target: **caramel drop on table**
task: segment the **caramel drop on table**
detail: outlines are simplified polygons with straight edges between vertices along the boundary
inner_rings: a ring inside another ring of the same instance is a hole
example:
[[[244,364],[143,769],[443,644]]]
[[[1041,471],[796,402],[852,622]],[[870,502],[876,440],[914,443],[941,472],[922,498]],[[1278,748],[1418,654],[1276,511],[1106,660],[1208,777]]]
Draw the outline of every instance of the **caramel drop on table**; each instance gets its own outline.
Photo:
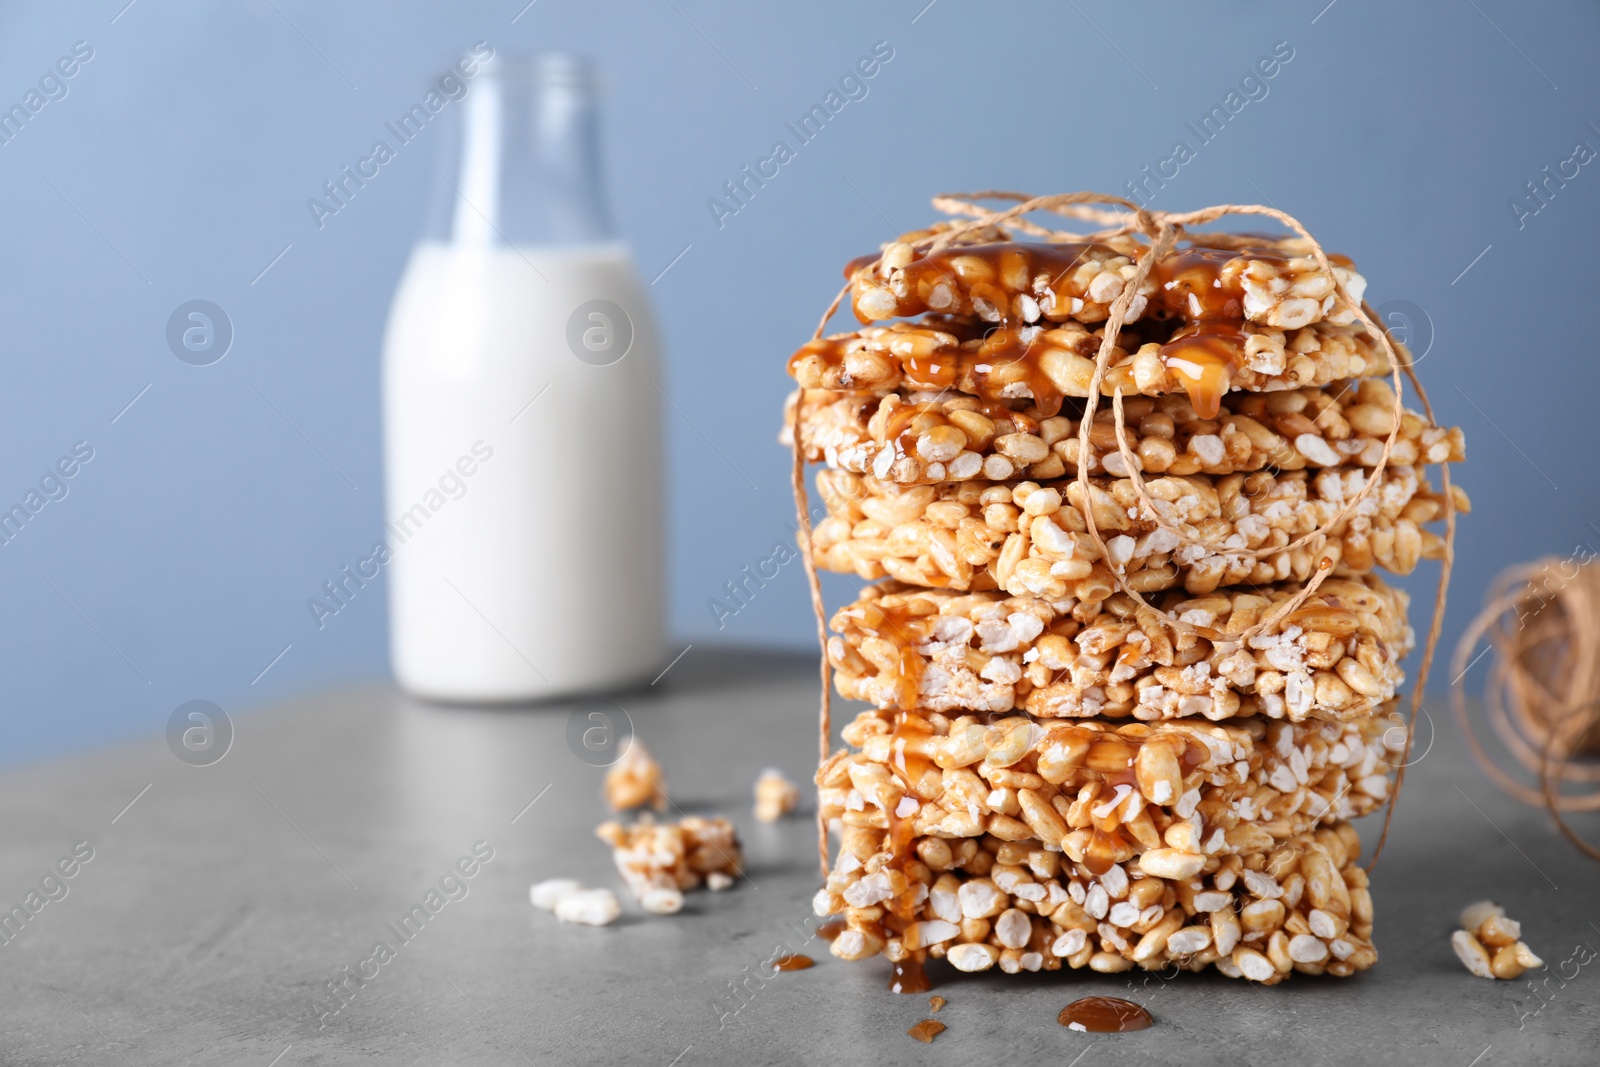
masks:
[[[888,988],[892,992],[906,994],[920,994],[930,990],[932,985],[925,973],[922,962],[914,957],[908,957],[894,965],[893,975]]]
[[[815,964],[811,957],[804,955],[797,954],[793,955],[786,955],[776,958],[773,962],[774,970],[785,972],[803,970],[811,967]]]
[[[1154,1021],[1150,1013],[1140,1005],[1120,998],[1093,996],[1075,1001],[1063,1008],[1058,1017],[1058,1022],[1072,1030],[1097,1033],[1113,1033],[1140,1030],[1150,1027]]]
[[[932,1043],[934,1037],[946,1029],[945,1025],[933,1019],[925,1019],[912,1027],[907,1031],[908,1035],[924,1043]]]
[[[930,998],[930,1009],[932,1013],[937,1014],[947,1003],[946,999],[937,995],[935,995]]]

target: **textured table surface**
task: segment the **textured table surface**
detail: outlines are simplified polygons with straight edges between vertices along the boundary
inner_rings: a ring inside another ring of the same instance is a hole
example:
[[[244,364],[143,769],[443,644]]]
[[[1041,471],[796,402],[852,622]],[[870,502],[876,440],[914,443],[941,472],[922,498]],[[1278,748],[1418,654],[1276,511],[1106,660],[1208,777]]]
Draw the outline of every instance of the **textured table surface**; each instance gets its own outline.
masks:
[[[803,780],[814,763],[814,663],[805,659],[692,649],[656,687],[615,698],[663,764],[680,808],[731,816],[745,841],[749,877],[726,893],[695,892],[677,917],[647,917],[625,897],[593,828],[603,817],[599,770],[578,757],[588,713],[614,704],[490,710],[429,707],[382,688],[339,693],[235,718],[231,750],[212,766],[186,766],[161,739],[0,775],[0,902],[43,905],[0,950],[0,1062],[7,1064],[554,1064],[845,1063],[1438,1064],[1450,1067],[1596,1063],[1600,1052],[1600,868],[1575,854],[1539,814],[1506,801],[1472,767],[1441,713],[1422,725],[1406,797],[1374,884],[1380,964],[1352,980],[1297,978],[1270,989],[1210,976],[962,975],[938,965],[947,1032],[923,1046],[904,1033],[927,1014],[927,999],[887,993],[885,963],[841,964],[810,931],[809,901],[818,881],[809,819],[762,826],[750,814],[750,783],[769,764]],[[1459,907],[1483,896],[1503,902],[1549,965],[1538,986],[1473,979],[1456,962],[1447,943]],[[624,918],[604,930],[565,925],[527,903],[529,883],[556,875],[614,887],[624,898]],[[1054,1021],[1065,1002],[1095,993],[1143,1001],[1159,1022],[1143,1033],[1107,1036],[1070,1033]],[[492,858],[433,898],[438,911],[403,943],[390,929],[475,847]],[[381,940],[392,953],[340,1008],[328,984],[366,965]],[[813,969],[769,977],[760,966],[780,946],[816,957]],[[67,879],[45,877],[83,840],[94,854]]]

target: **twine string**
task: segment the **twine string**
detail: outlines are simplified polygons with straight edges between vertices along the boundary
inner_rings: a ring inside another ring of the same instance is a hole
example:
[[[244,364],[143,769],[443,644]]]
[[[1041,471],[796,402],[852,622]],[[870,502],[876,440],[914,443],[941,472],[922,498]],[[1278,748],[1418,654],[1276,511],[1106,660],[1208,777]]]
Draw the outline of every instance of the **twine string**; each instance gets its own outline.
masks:
[[[801,436],[802,415],[806,390],[798,391],[791,419],[792,449],[791,483],[797,509],[797,538],[816,624],[820,648],[819,669],[821,690],[819,716],[819,770],[829,757],[831,745],[831,682],[827,648],[827,635],[825,609],[820,582],[812,547],[812,526],[805,477],[805,464]],[[817,816],[819,861],[822,877],[826,880],[829,866],[827,826],[819,796]]]
[[[1372,860],[1366,868],[1369,873],[1375,868],[1384,849],[1405,780],[1415,736],[1415,723],[1420,710],[1443,625],[1449,586],[1455,560],[1454,549],[1457,515],[1449,464],[1445,461],[1440,468],[1446,527],[1443,552],[1430,625],[1410,699],[1401,761],[1396,771],[1396,782],[1386,806],[1384,820]],[[1396,351],[1407,352],[1403,368],[1407,378],[1415,389],[1429,425],[1437,426],[1433,408],[1406,349],[1395,344],[1385,323],[1381,328],[1386,339]],[[1370,306],[1363,302],[1362,311],[1367,320],[1381,321]]]
[[[1566,813],[1600,811],[1600,766],[1591,760],[1600,754],[1600,563],[1550,557],[1507,568],[1492,585],[1483,610],[1469,623],[1452,657],[1451,707],[1472,754],[1490,780],[1506,794],[1523,803],[1546,808],[1562,835],[1585,855],[1600,861],[1600,849],[1580,838],[1565,820]],[[1491,756],[1468,712],[1462,679],[1481,655],[1493,655],[1484,697],[1488,721],[1515,763],[1537,779],[1537,790],[1514,778]],[[1485,642],[1488,647],[1476,657],[1472,652]],[[1589,763],[1574,763],[1578,757],[1592,757]]]

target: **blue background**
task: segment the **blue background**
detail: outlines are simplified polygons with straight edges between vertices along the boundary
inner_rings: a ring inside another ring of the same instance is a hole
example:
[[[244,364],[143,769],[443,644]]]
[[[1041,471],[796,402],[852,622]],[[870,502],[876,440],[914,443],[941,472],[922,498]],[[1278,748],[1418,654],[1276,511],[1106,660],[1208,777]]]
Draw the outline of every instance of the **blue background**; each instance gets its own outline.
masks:
[[[1138,5],[899,1],[762,5],[679,0],[450,3],[96,1],[7,5],[0,17],[0,106],[10,107],[80,39],[95,56],[0,152],[5,239],[0,242],[0,504],[16,503],[75,441],[89,441],[95,456],[0,554],[5,762],[161,731],[176,704],[203,697],[240,712],[291,694],[386,674],[385,591],[375,583],[318,631],[305,601],[382,536],[377,372],[383,316],[430,196],[432,146],[410,146],[319,231],[305,201],[371,145],[457,50],[481,38],[499,49],[568,48],[595,54],[606,70],[606,156],[616,212],[646,281],[680,258],[653,287],[667,353],[671,621],[679,641],[809,645],[813,631],[799,566],[792,564],[719,632],[706,601],[790,534],[785,452],[775,444],[788,354],[808,336],[847,259],[932,218],[930,194],[973,188],[1118,191],[1157,161],[1280,40],[1295,57],[1153,201],[1160,208],[1265,200],[1302,218],[1330,247],[1356,256],[1375,304],[1407,300],[1424,310],[1437,336],[1420,369],[1443,419],[1467,428],[1474,514],[1464,519],[1447,650],[1499,567],[1600,542],[1593,455],[1595,228],[1600,162],[1589,164],[1521,227],[1508,202],[1581,141],[1600,149],[1600,12],[1591,4],[1311,2]],[[706,203],[882,40],[895,52],[878,76],[740,212],[718,228]],[[163,339],[168,315],[192,298],[221,304],[237,331],[229,355],[208,368],[180,363]],[[1425,601],[1434,576],[1429,568],[1406,583]],[[840,578],[828,586],[835,605],[852,587]]]

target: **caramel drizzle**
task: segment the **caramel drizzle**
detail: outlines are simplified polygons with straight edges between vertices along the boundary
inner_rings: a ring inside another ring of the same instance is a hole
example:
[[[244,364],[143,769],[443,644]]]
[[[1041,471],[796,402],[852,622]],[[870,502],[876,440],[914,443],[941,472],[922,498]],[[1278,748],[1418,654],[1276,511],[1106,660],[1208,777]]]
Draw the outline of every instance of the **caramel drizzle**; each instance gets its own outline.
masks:
[[[1160,356],[1166,368],[1183,386],[1197,415],[1202,419],[1215,419],[1220,413],[1223,394],[1229,390],[1234,375],[1243,364],[1246,339],[1234,322],[1197,322],[1185,328],[1160,349]]]
[[[862,629],[877,635],[895,646],[899,660],[895,681],[896,706],[907,709],[916,707],[920,696],[920,687],[923,671],[923,659],[915,648],[930,634],[936,615],[915,613],[907,604],[887,605],[869,603],[858,605],[849,611],[849,617]]]
[[[896,810],[886,812],[889,824],[887,866],[903,875],[911,856],[911,842],[913,838],[915,810],[902,814],[898,806],[909,803],[914,807],[921,807],[918,786],[924,775],[935,768],[935,764],[925,756],[911,751],[912,747],[924,748],[932,731],[928,723],[914,712],[908,710],[898,713],[890,743],[890,768],[906,788],[906,794],[898,803]],[[909,894],[901,894],[892,901],[890,907],[891,917],[901,925],[908,925],[916,920],[915,909]],[[902,648],[902,662],[914,657],[920,669],[921,659],[910,648]],[[925,991],[926,985],[922,989],[906,990],[911,993]],[[904,706],[912,707],[915,703],[905,702]]]
[[[1097,242],[1051,243],[998,242],[987,244],[962,245],[935,251],[917,258],[901,269],[907,294],[897,301],[896,311],[902,318],[927,313],[975,314],[980,303],[987,304],[1004,316],[1009,313],[1013,293],[1031,293],[1031,281],[1041,274],[1049,277],[1048,291],[1053,295],[1056,308],[1069,308],[1074,300],[1084,300],[1088,293],[1074,280],[1073,271],[1091,255],[1110,259],[1126,252]],[[859,257],[846,268],[847,279],[876,262],[879,256]],[[857,317],[862,323],[873,321],[852,304]]]
[[[893,965],[893,970],[888,989],[892,992],[902,994],[918,994],[928,992],[933,986],[925,972],[920,950]]]
[[[1010,314],[1014,297],[1036,298],[1035,279],[1047,275],[1050,309],[1043,318],[1058,321],[1072,316],[1055,313],[1087,299],[1087,291],[1074,280],[1074,269],[1090,253],[1106,258],[1135,252],[1096,242],[1038,243],[1003,242],[972,245],[951,245],[923,254],[899,270],[906,293],[894,308],[902,318],[932,311],[971,317],[985,305],[1000,316],[1000,325],[985,337],[978,354],[989,365],[1027,364],[1030,392],[1047,416],[1059,411],[1062,395],[1038,366],[1037,354],[1050,346],[1021,341],[1022,325]],[[1290,282],[1304,273],[1287,270],[1291,258],[1272,249],[1270,239],[1256,237],[1253,243],[1223,248],[1195,243],[1159,256],[1147,272],[1155,287],[1150,302],[1154,309],[1186,325],[1160,352],[1164,363],[1184,387],[1202,418],[1213,418],[1243,361],[1244,271],[1253,262],[1271,263]],[[952,388],[960,370],[947,353],[905,359],[904,372],[919,388]],[[843,354],[843,338],[836,345],[812,341],[790,360],[819,354],[836,366]],[[851,281],[878,262],[876,255],[852,259],[844,273]],[[990,396],[980,374],[972,384],[979,395]],[[1346,257],[1329,257],[1329,262],[1350,266]],[[858,320],[871,322],[852,301]],[[1194,335],[1217,340],[1188,343]]]

